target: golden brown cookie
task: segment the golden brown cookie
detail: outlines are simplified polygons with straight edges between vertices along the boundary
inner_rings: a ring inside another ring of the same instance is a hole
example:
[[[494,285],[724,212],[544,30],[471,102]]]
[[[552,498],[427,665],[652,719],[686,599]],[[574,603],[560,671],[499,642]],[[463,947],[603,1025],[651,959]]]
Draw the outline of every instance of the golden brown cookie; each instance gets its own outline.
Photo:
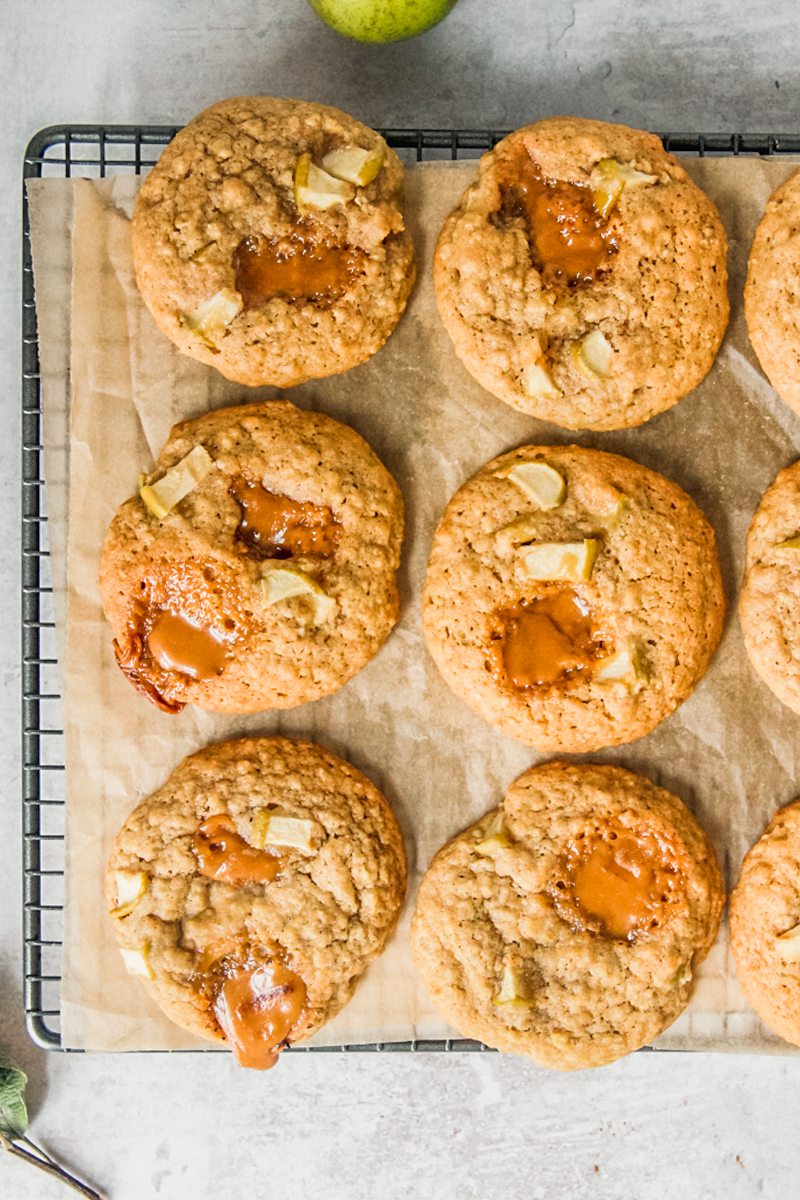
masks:
[[[515,131],[481,159],[478,177],[443,226],[433,262],[438,309],[460,360],[483,387],[517,409],[568,428],[613,429],[637,425],[675,404],[701,381],[713,363],[728,321],[726,236],[715,206],[653,135],[622,126],[560,116]]]
[[[679,799],[642,778],[618,767],[556,763],[530,769],[511,786],[502,804],[438,851],[422,881],[411,928],[413,959],[440,1014],[464,1035],[504,1051],[526,1055],[544,1066],[567,1070],[606,1064],[653,1040],[677,1018],[690,999],[695,971],[715,940],[725,897],[712,844]]]
[[[186,354],[216,368],[229,379],[243,384],[289,386],[347,370],[369,358],[385,342],[400,318],[414,280],[413,245],[402,215],[403,166],[379,135],[339,110],[305,101],[252,97],[225,100],[202,112],[174,138],[141,186],[132,225],[134,266],[140,291],[159,328]]]
[[[772,194],[756,231],[750,253],[744,295],[745,315],[750,339],[763,369],[779,396],[795,410],[800,411],[800,249],[796,232],[800,221],[800,172],[796,172]]]
[[[117,662],[130,681],[161,708],[176,713],[188,702],[212,711],[243,712],[292,707],[334,692],[374,656],[399,615],[396,576],[403,534],[403,502],[394,480],[356,432],[329,417],[277,400],[216,411],[176,426],[139,493],[119,507],[107,534],[99,568],[103,609],[111,625]]]
[[[647,733],[683,701],[703,674],[722,634],[724,595],[713,530],[690,498],[672,482],[626,458],[575,446],[524,446],[490,462],[460,489],[450,501],[434,538],[423,595],[423,625],[428,648],[448,685],[482,717],[506,733],[539,749],[576,753],[630,741]]]
[[[395,925],[406,888],[406,862],[402,836],[388,803],[370,781],[345,761],[315,744],[278,738],[241,739],[213,745],[185,759],[160,788],[136,807],[117,834],[108,864],[106,894],[114,931],[127,969],[140,978],[169,1019],[199,1037],[228,1044],[243,1066],[272,1066],[280,1049],[309,1037],[346,1005],[367,965],[381,953]]]
[[[752,665],[764,681],[783,703],[796,712],[800,712],[800,463],[796,463],[780,472],[764,495],[752,520],[747,539],[745,573],[739,603],[740,619],[745,643]]]
[[[747,999],[767,1026],[785,1040],[800,1046],[800,801],[796,801],[780,810],[745,857],[739,878],[730,898],[730,936],[737,977]]]

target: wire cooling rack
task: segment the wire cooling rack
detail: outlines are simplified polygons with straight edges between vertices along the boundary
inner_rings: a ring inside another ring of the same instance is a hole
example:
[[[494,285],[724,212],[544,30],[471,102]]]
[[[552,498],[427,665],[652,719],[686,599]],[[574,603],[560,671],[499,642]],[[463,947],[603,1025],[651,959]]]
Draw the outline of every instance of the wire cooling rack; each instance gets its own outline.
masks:
[[[53,582],[51,573],[44,477],[39,356],[27,203],[23,193],[22,304],[22,526],[21,534],[22,636],[22,713],[24,972],[24,999],[28,1033],[43,1048],[62,1049],[60,1022],[60,965],[63,925],[65,805],[64,738],[58,670]],[[58,126],[46,127],[32,138],[24,157],[23,178],[100,178],[115,174],[145,174],[179,128],[167,126]],[[385,138],[406,162],[474,158],[495,145],[505,131],[453,130],[383,130]],[[700,156],[777,156],[800,154],[800,136],[674,133],[661,135],[665,147],[676,154]],[[484,1050],[479,1042],[458,1039],[312,1048],[316,1050]]]

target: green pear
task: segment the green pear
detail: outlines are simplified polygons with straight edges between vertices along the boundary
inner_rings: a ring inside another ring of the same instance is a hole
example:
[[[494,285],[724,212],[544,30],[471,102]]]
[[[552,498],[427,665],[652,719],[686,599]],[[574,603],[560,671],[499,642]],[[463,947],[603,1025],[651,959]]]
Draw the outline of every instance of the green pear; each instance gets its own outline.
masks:
[[[375,43],[388,43],[413,37],[424,32],[443,19],[454,6],[457,0],[307,0],[323,20],[338,33],[362,42]]]

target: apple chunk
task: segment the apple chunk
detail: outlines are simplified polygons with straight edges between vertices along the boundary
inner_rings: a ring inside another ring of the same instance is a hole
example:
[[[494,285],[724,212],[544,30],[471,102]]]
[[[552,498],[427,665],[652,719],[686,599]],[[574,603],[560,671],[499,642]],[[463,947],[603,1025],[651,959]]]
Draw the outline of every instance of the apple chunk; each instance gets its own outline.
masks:
[[[310,209],[325,210],[353,199],[356,190],[352,184],[336,177],[314,164],[309,153],[299,155],[296,163],[294,181],[295,198],[298,208],[302,212]]]
[[[522,560],[522,574],[529,580],[559,582],[578,582],[590,579],[599,547],[599,542],[591,537],[580,542],[570,543],[541,543],[526,547]]]
[[[159,480],[152,484],[141,486],[139,493],[142,501],[151,513],[161,520],[205,478],[214,466],[214,461],[202,445],[197,445]]]
[[[322,158],[322,168],[335,177],[359,187],[364,187],[374,180],[383,165],[385,155],[382,149],[369,151],[362,148],[353,146],[331,151]]]
[[[295,567],[278,566],[265,569],[260,580],[261,595],[266,605],[271,606],[297,596],[306,596],[313,600],[315,623],[320,624],[329,619],[335,608],[336,602],[309,575]]]

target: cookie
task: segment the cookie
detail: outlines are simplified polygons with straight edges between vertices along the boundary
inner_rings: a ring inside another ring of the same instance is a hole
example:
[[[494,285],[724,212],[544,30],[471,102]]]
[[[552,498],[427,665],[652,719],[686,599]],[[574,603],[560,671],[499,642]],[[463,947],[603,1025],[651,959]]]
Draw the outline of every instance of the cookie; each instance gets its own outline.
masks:
[[[273,737],[222,742],[184,759],[162,787],[136,806],[116,836],[108,864],[105,889],[114,931],[127,969],[143,979],[149,993],[172,1021],[199,1037],[228,1044],[242,1066],[269,1067],[283,1046],[304,1040],[326,1023],[349,1001],[364,970],[382,951],[396,923],[406,888],[406,861],[402,836],[388,803],[373,784],[346,761],[312,743]]]
[[[783,703],[800,714],[800,463],[796,463],[780,472],[763,497],[750,525],[746,546],[745,574],[739,601],[740,620],[746,648],[753,667],[768,686]]]
[[[366,360],[384,344],[401,316],[414,280],[413,244],[402,214],[403,167],[398,157],[378,134],[337,109],[304,101],[254,97],[225,100],[204,111],[177,134],[141,186],[132,223],[133,257],[138,287],[157,325],[184,354],[214,367],[230,380],[252,386],[271,384],[283,387],[345,371]]]
[[[690,498],[672,482],[626,458],[588,449],[539,445],[522,447],[490,462],[460,489],[451,500],[434,537],[423,594],[423,626],[428,648],[449,687],[482,717],[506,733],[538,749],[576,753],[630,741],[648,732],[680,704],[704,673],[723,630],[724,595],[713,530]]]
[[[561,116],[514,131],[480,160],[478,177],[443,226],[435,253],[434,278],[439,312],[459,358],[483,388],[515,408],[570,429],[612,429],[638,425],[675,404],[702,380],[712,366],[728,321],[726,235],[714,205],[655,136],[621,126]]]
[[[187,702],[208,710],[240,713],[295,706],[336,691],[374,655],[396,622],[398,611],[397,575],[403,531],[403,504],[395,481],[355,431],[320,413],[303,411],[282,400],[215,411],[174,427],[152,473],[144,479],[139,494],[120,505],[110,525],[100,561],[100,590],[119,666],[134,685],[163,710],[177,713]]]
[[[412,954],[439,1013],[462,1034],[500,1050],[522,1054],[545,1066],[566,1070],[606,1064],[653,1040],[677,1018],[690,999],[694,973],[715,940],[725,896],[712,844],[679,799],[645,779],[617,767],[554,762],[530,769],[511,786],[502,804],[438,851],[422,881],[411,928]]]
[[[796,232],[800,223],[800,171],[773,192],[756,231],[750,253],[744,295],[744,307],[749,336],[763,370],[780,397],[795,410],[800,412],[800,250]]]
[[[795,801],[779,811],[744,859],[739,878],[730,898],[730,943],[738,979],[746,998],[769,1028],[787,1041],[800,1046],[800,801]]]

